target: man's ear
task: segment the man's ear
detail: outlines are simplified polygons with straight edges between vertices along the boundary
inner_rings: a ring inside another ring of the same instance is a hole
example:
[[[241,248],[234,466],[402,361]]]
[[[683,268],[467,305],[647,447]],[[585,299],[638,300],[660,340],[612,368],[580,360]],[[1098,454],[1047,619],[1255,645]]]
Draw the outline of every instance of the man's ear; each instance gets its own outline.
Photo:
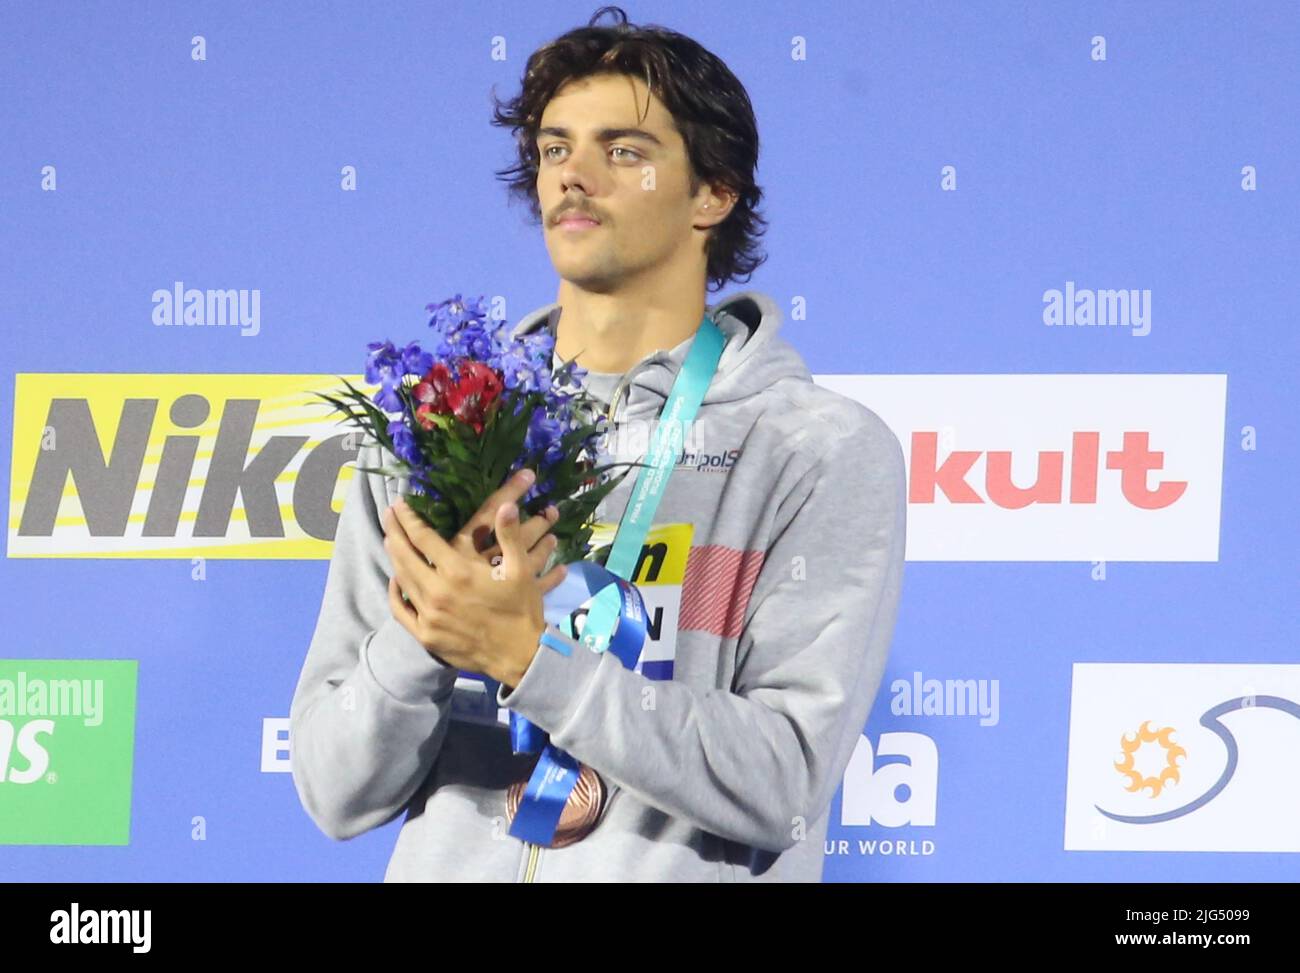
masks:
[[[737,194],[727,186],[704,186],[701,195],[697,203],[695,213],[695,228],[700,229],[709,229],[719,224],[726,219],[737,201]]]

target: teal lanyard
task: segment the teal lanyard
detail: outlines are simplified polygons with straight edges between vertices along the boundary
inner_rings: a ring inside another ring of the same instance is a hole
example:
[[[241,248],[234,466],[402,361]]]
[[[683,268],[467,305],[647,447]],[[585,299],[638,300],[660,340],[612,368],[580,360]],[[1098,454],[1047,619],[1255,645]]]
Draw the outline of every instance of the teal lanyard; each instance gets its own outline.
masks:
[[[694,420],[715,372],[725,344],[724,334],[706,312],[664,406],[647,452],[648,465],[642,467],[620,522],[605,567],[611,573],[629,582],[635,570],[647,535],[683,445],[684,425]],[[591,651],[604,652],[621,611],[621,600],[617,583],[610,583],[594,596],[582,631],[582,641]]]

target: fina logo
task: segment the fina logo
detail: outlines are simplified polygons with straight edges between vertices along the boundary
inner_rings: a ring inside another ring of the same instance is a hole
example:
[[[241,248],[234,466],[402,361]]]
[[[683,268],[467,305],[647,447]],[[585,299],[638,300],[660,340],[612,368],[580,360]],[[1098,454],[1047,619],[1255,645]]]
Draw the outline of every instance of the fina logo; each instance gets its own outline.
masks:
[[[860,734],[843,776],[842,787],[841,824],[845,826],[868,826],[875,824],[890,828],[911,827],[934,827],[936,818],[939,754],[933,737],[917,732],[897,731],[880,734],[875,749],[866,734]]]
[[[875,748],[866,734],[860,734],[843,776],[840,824],[845,827],[868,827],[876,825],[891,829],[935,826],[939,764],[938,749],[932,737],[914,732],[887,732],[880,734]],[[828,856],[930,856],[936,852],[935,841],[929,838],[919,840],[905,836],[859,838],[854,842],[846,838],[825,840],[824,854]]]
[[[1125,790],[1133,794],[1149,788],[1149,798],[1157,798],[1167,785],[1175,785],[1181,780],[1179,758],[1187,759],[1187,750],[1170,739],[1175,730],[1171,725],[1155,730],[1150,729],[1150,721],[1145,721],[1134,735],[1125,734],[1120,741],[1124,758],[1114,763],[1115,769],[1129,781]],[[1199,723],[1222,739],[1226,752],[1226,764],[1218,779],[1198,797],[1174,809],[1150,815],[1126,815],[1110,812],[1098,805],[1094,805],[1097,811],[1109,819],[1130,824],[1155,824],[1183,817],[1206,805],[1226,788],[1237,769],[1239,753],[1238,741],[1220,719],[1223,714],[1253,707],[1277,709],[1300,719],[1300,705],[1277,695],[1235,697],[1212,707],[1201,716]],[[1135,759],[1142,747],[1155,743],[1164,753],[1164,765],[1158,776],[1145,775],[1137,770]]]

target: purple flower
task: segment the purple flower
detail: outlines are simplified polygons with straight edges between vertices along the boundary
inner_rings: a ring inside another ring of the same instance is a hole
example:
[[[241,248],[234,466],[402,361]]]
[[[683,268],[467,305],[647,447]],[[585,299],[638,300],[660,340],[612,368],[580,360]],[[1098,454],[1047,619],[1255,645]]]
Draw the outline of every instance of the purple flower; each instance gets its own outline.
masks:
[[[396,384],[405,372],[402,357],[396,350],[391,341],[369,342],[365,371],[366,382],[370,384]]]
[[[524,392],[545,391],[550,385],[550,375],[548,367],[531,358],[524,349],[516,346],[501,357],[499,368],[503,376],[503,383],[507,389],[519,388]]]
[[[571,363],[568,374],[571,380],[578,383],[582,383],[586,378],[589,371],[577,364],[576,360]]]
[[[417,342],[411,341],[402,352],[402,362],[405,374],[412,374],[422,378],[431,369],[434,363],[434,356],[430,353],[423,351]]]
[[[430,496],[434,499],[442,499],[442,495],[437,489],[433,488],[428,477],[429,470],[412,470],[409,479],[409,487],[413,494]]]
[[[421,376],[431,368],[434,360],[432,354],[422,351],[417,342],[411,342],[399,353],[390,341],[369,343],[365,372],[366,381],[371,384],[381,384],[380,391],[372,397],[378,407],[387,412],[401,412],[405,406],[398,392],[404,376],[410,374]]]
[[[456,330],[445,335],[439,350],[445,349],[447,353],[444,357],[467,358],[486,362],[492,355],[492,342],[485,330],[477,324],[466,324]]]
[[[511,334],[511,329],[503,320],[489,327],[488,333],[493,345],[492,356],[498,358],[510,349],[515,340]]]
[[[548,364],[555,347],[555,337],[548,332],[544,331],[539,333],[525,336],[524,341],[529,353],[535,357],[544,361]]]
[[[414,465],[419,465],[423,463],[423,458],[419,449],[415,436],[404,420],[399,418],[390,421],[387,430],[393,441],[393,451],[396,456],[408,463]]]
[[[525,437],[524,449],[530,455],[539,451],[544,453],[543,464],[553,464],[563,456],[560,441],[566,430],[566,424],[556,418],[548,416],[546,408],[539,406],[533,411]]]
[[[539,496],[547,495],[554,487],[554,481],[549,478],[535,482],[529,489],[522,498],[522,502],[526,504],[530,503]]]
[[[398,390],[398,386],[384,384],[372,398],[376,405],[382,410],[389,413],[402,412],[405,406]]]
[[[433,316],[429,323],[430,327],[445,331],[449,331],[468,321],[486,321],[487,309],[485,298],[481,296],[475,301],[464,300],[458,292],[453,298],[425,306]]]

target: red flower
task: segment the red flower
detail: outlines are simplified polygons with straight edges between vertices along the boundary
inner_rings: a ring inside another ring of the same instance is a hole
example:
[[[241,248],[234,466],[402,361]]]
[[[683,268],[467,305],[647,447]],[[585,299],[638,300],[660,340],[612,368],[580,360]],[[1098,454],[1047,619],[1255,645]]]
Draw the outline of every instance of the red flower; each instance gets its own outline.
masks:
[[[446,401],[448,393],[455,387],[449,368],[443,363],[439,362],[434,364],[424,378],[412,388],[412,396],[418,404],[415,411],[415,419],[426,429],[432,429],[434,424],[430,417],[436,414],[446,414],[452,412]]]
[[[419,383],[414,386],[412,390],[413,397],[416,401],[433,405],[436,412],[444,412],[449,410],[442,407],[448,392],[454,385],[450,371],[444,363],[438,361],[430,370]]]
[[[433,426],[431,416],[437,414],[452,414],[458,419],[472,426],[481,435],[490,406],[498,399],[503,388],[501,376],[485,363],[473,360],[461,360],[459,381],[453,381],[450,371],[444,363],[436,363],[422,381],[412,389],[413,398],[420,403],[416,408],[416,418],[427,430]]]

